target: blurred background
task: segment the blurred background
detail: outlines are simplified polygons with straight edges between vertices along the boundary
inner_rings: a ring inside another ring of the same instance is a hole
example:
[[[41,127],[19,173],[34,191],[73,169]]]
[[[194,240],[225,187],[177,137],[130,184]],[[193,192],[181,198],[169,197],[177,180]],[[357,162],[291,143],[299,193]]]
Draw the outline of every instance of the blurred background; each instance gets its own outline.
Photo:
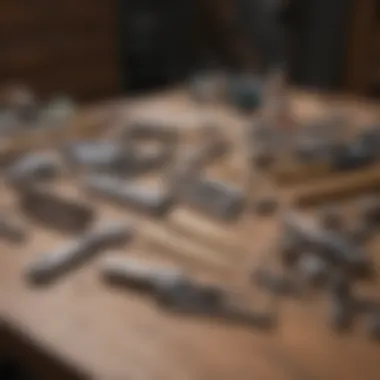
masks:
[[[138,0],[67,0],[59,3],[46,0],[1,0],[0,5],[0,77],[2,83],[22,82],[41,94],[50,94],[58,91],[68,93],[76,99],[89,101],[116,96],[127,92],[148,90],[178,83],[194,70],[220,66],[237,69],[246,67],[254,57],[251,44],[244,37],[240,22],[236,20],[235,0]],[[299,85],[348,91],[363,94],[375,94],[379,92],[380,74],[380,0],[282,0],[281,19],[287,27],[287,52],[291,77]]]

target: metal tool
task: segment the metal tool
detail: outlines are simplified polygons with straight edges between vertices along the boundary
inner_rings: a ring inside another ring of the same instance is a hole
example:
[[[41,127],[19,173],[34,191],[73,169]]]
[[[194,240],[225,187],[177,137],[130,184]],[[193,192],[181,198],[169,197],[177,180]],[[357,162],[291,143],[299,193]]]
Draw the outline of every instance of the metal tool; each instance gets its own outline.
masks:
[[[36,283],[41,283],[45,284],[57,279],[69,271],[93,258],[97,254],[104,250],[122,245],[130,241],[134,234],[134,230],[130,226],[123,224],[110,224],[98,228],[84,234],[77,239],[50,253],[42,255],[39,259],[31,264],[26,270],[26,276],[29,281]]]
[[[18,194],[19,198],[19,205],[22,211],[29,217],[34,219],[50,228],[54,228],[66,233],[74,233],[82,231],[89,227],[94,219],[95,213],[94,209],[88,204],[73,198],[63,197],[48,190],[37,187],[27,187],[20,190]]]
[[[268,328],[273,327],[274,321],[274,317],[272,313],[264,312],[257,312],[231,304],[227,292],[217,286],[207,285],[197,283],[180,271],[172,268],[162,268],[131,261],[125,261],[121,259],[111,259],[105,261],[102,270],[104,277],[113,283],[123,284],[134,289],[144,290],[151,294],[159,306],[169,311],[186,315],[211,317],[224,320],[235,323],[245,324],[262,328]]]
[[[136,121],[131,124],[126,126],[116,138],[117,138],[133,148],[134,162],[134,174],[143,174],[150,171],[163,168],[171,162],[175,156],[179,138],[178,128],[154,121]],[[145,152],[141,143],[153,143],[159,143],[158,149],[149,152]]]
[[[119,142],[111,141],[99,141],[91,140],[89,141],[77,141],[66,144],[63,148],[63,154],[72,167],[76,169],[80,168],[92,171],[119,174],[129,174],[135,170],[135,164],[134,149],[131,145],[125,146]]]
[[[226,182],[210,180],[202,176],[194,177],[189,177],[179,182],[177,186],[176,192],[179,198],[191,206],[216,218],[228,221],[235,220],[243,211],[245,204],[245,197],[242,191],[238,188]]]
[[[370,260],[366,252],[361,248],[347,240],[342,236],[321,228],[313,224],[310,220],[295,213],[290,212],[284,215],[283,220],[285,230],[294,235],[313,248],[313,251],[328,261],[342,265],[352,272],[357,274],[364,273],[368,273],[370,265]]]
[[[129,207],[133,207],[138,210],[154,216],[161,216],[168,212],[174,204],[174,199],[170,191],[150,187],[152,186],[138,184],[131,181],[124,181],[106,175],[88,176],[84,181],[85,189],[91,193],[101,196],[127,206]]]
[[[58,161],[54,155],[47,153],[33,153],[21,157],[8,168],[5,175],[9,183],[15,186],[25,186],[33,182],[49,180],[54,179],[59,172],[60,166]]]
[[[315,254],[311,253],[307,253],[300,256],[297,263],[297,270],[302,278],[309,284],[313,285],[317,285],[324,284],[328,277],[330,272],[330,268],[327,262],[321,257]]]
[[[203,212],[217,218],[228,221],[236,219],[242,213],[245,203],[245,197],[243,191],[229,183],[222,181],[209,179],[200,173],[205,165],[225,154],[227,150],[227,146],[225,140],[220,138],[214,128],[206,129],[206,138],[203,144],[192,152],[190,156],[185,159],[181,167],[176,170],[172,179],[172,186],[178,199]]]

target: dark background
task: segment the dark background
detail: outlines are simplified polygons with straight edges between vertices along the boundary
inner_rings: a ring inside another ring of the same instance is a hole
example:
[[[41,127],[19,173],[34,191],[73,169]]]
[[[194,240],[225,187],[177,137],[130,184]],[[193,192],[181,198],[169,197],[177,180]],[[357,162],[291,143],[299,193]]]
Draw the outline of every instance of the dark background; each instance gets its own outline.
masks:
[[[63,2],[52,2],[48,0],[1,0],[0,5],[0,83],[21,82],[30,86],[43,96],[56,92],[66,92],[78,99],[88,101],[114,97],[127,92],[146,90],[178,83],[195,70],[219,66],[234,70],[247,69],[257,57],[253,48],[233,19],[235,0],[67,0]],[[281,16],[287,26],[287,40],[289,71],[294,82],[299,85],[368,94],[380,81],[379,70],[380,64],[380,29],[376,23],[376,10],[379,6],[379,0],[283,0],[284,5]]]

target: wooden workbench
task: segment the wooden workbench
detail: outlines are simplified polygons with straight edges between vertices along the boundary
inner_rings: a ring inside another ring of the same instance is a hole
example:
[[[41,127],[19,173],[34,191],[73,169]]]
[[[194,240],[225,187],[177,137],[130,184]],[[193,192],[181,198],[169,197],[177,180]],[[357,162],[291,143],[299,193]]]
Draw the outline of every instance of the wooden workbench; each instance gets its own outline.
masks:
[[[20,248],[0,242],[0,310],[8,329],[25,338],[33,346],[57,360],[79,377],[109,380],[157,380],[161,379],[190,380],[249,380],[253,379],[288,380],[355,380],[359,379],[376,380],[380,378],[380,346],[369,341],[361,327],[349,334],[335,335],[327,325],[325,298],[296,301],[284,301],[281,306],[279,326],[273,333],[205,320],[181,318],[161,312],[147,299],[133,293],[108,288],[99,279],[98,265],[100,257],[88,265],[70,274],[49,288],[35,289],[26,284],[23,273],[27,264],[40,254],[58,245],[66,237],[31,224],[31,242]],[[256,219],[247,214],[237,226],[223,226],[240,237],[241,251],[229,252],[227,259],[231,266],[231,272],[227,280],[240,291],[248,291],[245,280],[251,264],[264,248],[269,239],[273,239],[275,226],[273,221]],[[120,103],[120,115],[131,117],[140,113],[172,121],[190,128],[197,125],[205,112],[210,115],[209,109],[197,110],[181,91],[149,98]],[[172,261],[182,266],[181,261],[160,251],[153,251],[139,237],[135,244],[120,254],[127,255],[148,255],[157,260]],[[98,201],[99,220],[134,220],[133,214]],[[215,106],[213,112],[230,132],[235,124],[244,121],[231,111]],[[59,378],[54,371],[60,366],[53,366],[42,354],[30,365],[47,378]],[[303,116],[314,114],[320,109],[311,97],[299,96],[295,99],[295,106]],[[12,209],[13,195],[2,188],[0,201],[3,208]],[[370,117],[370,113],[357,103],[352,103],[351,109],[361,120]],[[56,185],[63,191],[78,193],[78,189],[69,181],[62,181]],[[188,269],[211,278],[218,278],[218,274],[185,264]],[[147,221],[137,218],[135,224],[142,228]],[[14,350],[22,351],[19,345]]]

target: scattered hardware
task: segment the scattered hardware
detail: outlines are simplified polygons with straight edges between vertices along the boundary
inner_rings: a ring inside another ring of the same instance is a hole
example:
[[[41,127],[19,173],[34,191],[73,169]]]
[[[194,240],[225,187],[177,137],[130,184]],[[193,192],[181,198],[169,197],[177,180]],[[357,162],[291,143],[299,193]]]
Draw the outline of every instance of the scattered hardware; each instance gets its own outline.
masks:
[[[0,122],[0,133],[5,134],[19,133],[38,129],[63,127],[71,121],[76,112],[75,102],[70,97],[62,96],[50,99],[46,102],[42,102],[32,90],[27,87],[18,85],[13,85],[0,90],[0,107],[1,111]]]
[[[227,95],[230,102],[240,110],[245,111],[251,111],[258,108],[261,104],[261,100],[262,84],[259,78],[245,75],[232,75],[227,82]]]
[[[245,202],[245,196],[241,190],[228,183],[220,181],[214,181],[200,176],[191,178],[190,176],[183,181],[179,181],[177,188],[177,194],[179,194],[179,198],[191,206],[214,217],[227,221],[236,220],[238,216],[240,216],[244,208]]]
[[[54,155],[46,153],[35,153],[23,156],[11,165],[7,171],[6,176],[11,184],[15,186],[26,186],[31,183],[36,182],[54,179],[60,170],[59,163]]]
[[[67,233],[76,233],[87,229],[94,220],[95,212],[93,208],[88,204],[84,202],[72,199],[62,197],[47,190],[35,187],[27,187],[22,189],[18,192],[20,209],[29,217],[37,221],[50,228],[54,228]]]
[[[231,304],[229,300],[228,293],[219,287],[196,283],[192,279],[176,269],[168,268],[156,268],[136,262],[126,262],[121,260],[113,259],[105,262],[103,268],[103,273],[106,279],[110,280],[114,283],[123,284],[129,287],[142,289],[150,293],[159,306],[169,311],[186,315],[211,317],[235,323],[239,323],[262,328],[270,328],[274,326],[274,316],[268,312],[257,312]]]
[[[242,213],[245,203],[245,197],[242,191],[227,182],[213,180],[205,178],[200,172],[204,166],[225,153],[227,147],[225,141],[219,137],[215,139],[215,130],[212,128],[205,131],[209,139],[199,148],[194,150],[189,157],[185,159],[183,165],[174,174],[172,182],[175,193],[179,200],[212,216],[227,221],[236,219]]]
[[[150,186],[138,184],[131,181],[126,182],[106,175],[93,175],[84,180],[84,187],[91,193],[108,198],[109,199],[129,207],[133,207],[138,210],[154,216],[161,216],[167,213],[174,204],[174,199],[170,191],[162,190],[158,188],[153,188]]]
[[[365,273],[369,270],[370,261],[366,252],[361,248],[353,244],[342,236],[314,225],[308,220],[299,216],[294,213],[287,213],[283,219],[285,230],[289,231],[290,234],[294,234],[306,244],[313,248],[314,252],[329,261],[340,264],[356,274]]]
[[[71,165],[75,168],[81,168],[96,172],[100,172],[121,174],[133,172],[135,163],[133,152],[131,147],[124,147],[123,145],[116,142],[108,141],[77,141],[67,144],[63,149],[63,154]]]
[[[323,260],[320,256],[310,253],[308,254],[304,254],[299,257],[297,264],[297,268],[301,275],[309,284],[316,285],[324,283],[328,279],[329,271],[329,266],[327,262]]]
[[[86,233],[81,236],[76,240],[71,242],[56,250],[43,256],[27,268],[26,273],[27,279],[33,282],[44,284],[55,280],[69,271],[91,259],[95,255],[104,250],[122,245],[130,241],[134,234],[133,228],[123,224],[110,224]]]

